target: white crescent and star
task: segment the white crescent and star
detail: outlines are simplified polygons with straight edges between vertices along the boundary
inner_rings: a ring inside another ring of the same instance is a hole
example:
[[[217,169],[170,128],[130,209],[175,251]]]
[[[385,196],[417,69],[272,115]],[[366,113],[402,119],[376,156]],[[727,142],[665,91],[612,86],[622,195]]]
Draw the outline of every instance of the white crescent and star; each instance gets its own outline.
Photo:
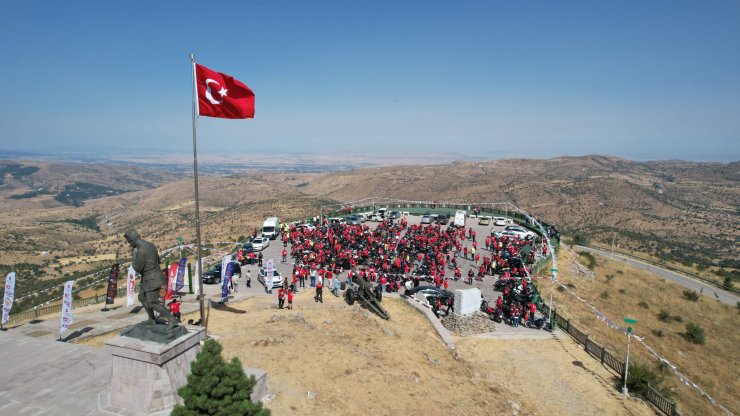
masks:
[[[221,104],[223,101],[223,97],[227,96],[228,90],[221,86],[219,82],[215,80],[211,79],[206,79],[205,83],[206,89],[205,96],[208,101],[212,104]],[[210,84],[212,83],[222,88],[216,92],[221,96],[221,100],[216,100],[212,94]]]

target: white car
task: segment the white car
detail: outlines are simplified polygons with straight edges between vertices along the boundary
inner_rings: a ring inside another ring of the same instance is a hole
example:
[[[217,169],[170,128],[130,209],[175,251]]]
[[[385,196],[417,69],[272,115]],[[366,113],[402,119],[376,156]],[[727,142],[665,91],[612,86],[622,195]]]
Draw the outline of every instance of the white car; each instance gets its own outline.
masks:
[[[521,238],[525,238],[529,237],[531,238],[535,238],[535,233],[526,229],[523,227],[516,225],[510,225],[505,227],[504,231],[508,231],[512,232],[516,234]]]
[[[431,224],[433,221],[433,219],[431,215],[427,214],[427,215],[422,216],[420,223],[423,224]]]
[[[512,231],[504,231],[500,232],[493,230],[492,230],[491,234],[495,236],[500,238],[503,237],[508,237],[509,239],[522,238],[520,235]]]
[[[261,237],[257,237],[251,241],[254,251],[261,251],[268,247],[269,245],[269,238],[262,236]]]
[[[370,221],[379,222],[383,222],[385,218],[378,214],[374,214],[370,219]]]
[[[494,225],[497,226],[505,226],[506,224],[506,219],[503,217],[494,217]]]
[[[296,229],[302,231],[306,229],[307,229],[310,231],[314,231],[316,227],[310,224],[307,224],[303,223],[305,224],[300,224],[296,225]]]
[[[360,219],[360,220],[362,223],[366,222],[368,218],[365,214],[361,213],[355,215]]]
[[[279,287],[283,285],[283,278],[281,274],[277,270],[273,270],[273,274],[271,278],[272,282],[272,287]],[[266,277],[265,276],[266,273],[265,268],[259,268],[258,273],[258,282],[264,286],[266,286],[265,281]],[[270,278],[271,277],[267,277],[269,285]]]

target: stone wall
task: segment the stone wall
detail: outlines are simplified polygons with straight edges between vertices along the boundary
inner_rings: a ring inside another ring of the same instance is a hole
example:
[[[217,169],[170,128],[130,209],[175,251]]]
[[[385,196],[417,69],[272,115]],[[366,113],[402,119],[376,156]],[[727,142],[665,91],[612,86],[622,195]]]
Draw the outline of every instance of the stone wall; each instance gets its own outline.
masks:
[[[465,335],[481,333],[495,332],[495,323],[483,312],[476,311],[474,313],[466,315],[461,315],[451,314],[442,318],[441,323],[447,329],[460,335]]]

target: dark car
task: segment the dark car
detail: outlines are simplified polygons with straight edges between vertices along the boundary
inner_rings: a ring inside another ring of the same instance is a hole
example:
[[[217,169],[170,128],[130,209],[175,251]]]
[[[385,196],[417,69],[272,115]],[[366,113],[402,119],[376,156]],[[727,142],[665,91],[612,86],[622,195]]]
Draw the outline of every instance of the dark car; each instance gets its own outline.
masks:
[[[443,214],[438,214],[436,221],[438,224],[445,225],[449,222],[450,217],[449,214],[441,213]]]
[[[447,290],[439,289],[434,286],[427,285],[416,287],[410,290],[409,294],[420,299],[425,301],[430,307],[436,303],[438,298],[444,306],[445,305],[454,300],[454,293]]]
[[[391,211],[388,217],[391,219],[397,219],[401,217],[401,212],[399,211]]]
[[[251,253],[255,251],[254,248],[253,244],[251,242],[247,242],[242,245],[242,249],[243,249],[245,253]]]
[[[203,273],[203,284],[210,284],[219,283],[222,281],[221,276],[221,268],[222,270],[221,264],[217,264],[207,271]],[[241,269],[239,263],[234,262],[234,269],[233,274],[237,275],[241,275]]]

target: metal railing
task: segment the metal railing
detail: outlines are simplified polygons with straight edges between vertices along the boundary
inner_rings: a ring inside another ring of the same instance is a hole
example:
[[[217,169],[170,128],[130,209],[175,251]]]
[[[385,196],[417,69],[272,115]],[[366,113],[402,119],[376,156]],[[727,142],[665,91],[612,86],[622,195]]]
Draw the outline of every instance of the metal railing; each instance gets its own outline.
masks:
[[[61,313],[62,304],[56,304],[47,306],[33,308],[16,314],[10,315],[7,325],[15,325],[50,315]],[[72,308],[74,309],[105,302],[106,298],[106,294],[100,295],[97,294],[93,297],[72,300]],[[117,297],[121,297],[127,295],[126,287],[117,289]],[[138,285],[135,290],[138,291]]]

